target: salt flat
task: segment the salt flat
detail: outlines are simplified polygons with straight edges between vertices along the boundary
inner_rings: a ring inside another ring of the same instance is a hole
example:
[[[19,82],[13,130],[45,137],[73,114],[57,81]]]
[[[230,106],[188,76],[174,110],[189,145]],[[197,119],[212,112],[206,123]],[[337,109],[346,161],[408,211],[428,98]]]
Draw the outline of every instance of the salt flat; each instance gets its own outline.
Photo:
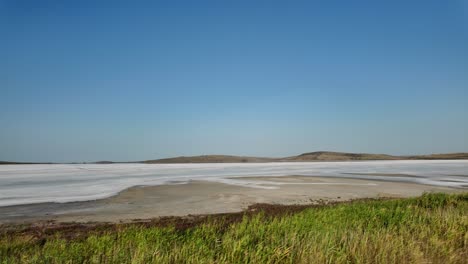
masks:
[[[152,186],[172,184],[185,184],[194,181],[217,183],[275,191],[282,186],[292,183],[262,179],[262,177],[297,175],[329,178],[354,179],[422,184],[430,186],[464,188],[468,186],[468,160],[439,160],[437,161],[376,161],[354,162],[292,162],[258,163],[175,164],[69,164],[47,165],[6,165],[0,166],[0,206],[5,206],[44,203],[58,203],[95,200],[110,197],[131,187],[138,186]],[[311,185],[336,185],[371,184],[367,182],[353,183],[348,181],[336,182],[307,183]]]

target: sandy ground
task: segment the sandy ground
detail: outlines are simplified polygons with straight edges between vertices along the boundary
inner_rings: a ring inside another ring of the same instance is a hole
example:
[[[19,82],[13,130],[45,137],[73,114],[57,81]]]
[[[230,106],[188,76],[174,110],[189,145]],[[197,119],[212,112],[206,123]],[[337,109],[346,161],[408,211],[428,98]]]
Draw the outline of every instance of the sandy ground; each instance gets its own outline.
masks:
[[[263,189],[200,181],[194,181],[186,184],[139,187],[133,187],[123,191],[117,195],[106,199],[84,202],[62,203],[49,203],[3,207],[0,207],[0,223],[23,223],[53,220],[59,222],[108,222],[131,221],[137,219],[145,219],[163,216],[180,216],[192,214],[208,214],[241,211],[251,204],[260,203],[303,204],[312,203],[320,199],[327,200],[345,200],[361,198],[394,197],[401,197],[416,196],[426,192],[459,192],[464,190],[408,183],[376,181],[369,180],[315,177],[289,176],[285,177],[247,177],[242,180],[261,180],[263,187],[277,189]]]

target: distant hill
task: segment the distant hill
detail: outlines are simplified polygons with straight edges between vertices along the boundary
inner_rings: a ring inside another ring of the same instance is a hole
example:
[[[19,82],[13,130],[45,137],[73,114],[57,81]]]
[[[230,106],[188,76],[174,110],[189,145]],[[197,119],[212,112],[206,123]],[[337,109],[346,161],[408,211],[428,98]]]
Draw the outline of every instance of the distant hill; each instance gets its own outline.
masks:
[[[425,160],[445,160],[449,159],[453,160],[458,159],[468,159],[468,153],[450,153],[446,154],[440,154],[420,155],[410,156],[402,157],[406,159]]]
[[[0,165],[19,165],[26,164],[24,165],[31,164],[53,164],[51,163],[42,163],[36,162],[38,163],[32,162],[18,162],[4,161],[0,161]]]
[[[195,156],[185,157],[185,156],[170,158],[143,161],[143,163],[147,163],[151,164],[158,163],[253,163],[266,162],[270,162],[279,161],[273,158],[251,157],[241,156],[219,155],[203,155],[201,156]]]
[[[458,153],[436,154],[421,155],[401,156],[382,154],[354,153],[323,151],[313,152],[305,153],[295,156],[280,158],[257,157],[224,155],[211,155],[189,156],[184,156],[160,159],[132,162],[118,162],[106,161],[90,162],[96,164],[132,163],[159,164],[186,163],[254,163],[277,162],[308,162],[331,161],[360,161],[383,160],[457,160],[468,159],[468,153]],[[16,162],[0,161],[0,165],[15,164],[53,164],[51,163],[32,163]]]
[[[355,153],[333,152],[325,151],[317,151],[319,152],[314,152],[299,154],[301,155],[285,158],[282,160],[293,161],[342,161],[363,160],[395,160],[404,159],[401,157],[382,154]]]
[[[94,162],[94,164],[113,164],[116,162],[108,161],[96,161],[98,162]]]
[[[170,158],[143,161],[143,163],[153,164],[158,163],[158,164],[173,163],[244,163],[279,162],[303,162],[326,161],[348,161],[393,160],[423,160],[468,159],[468,153],[431,154],[429,155],[398,156],[383,154],[353,153],[322,151],[313,152],[305,153],[295,156],[280,158],[250,157],[225,155],[213,155],[191,156],[185,156]]]

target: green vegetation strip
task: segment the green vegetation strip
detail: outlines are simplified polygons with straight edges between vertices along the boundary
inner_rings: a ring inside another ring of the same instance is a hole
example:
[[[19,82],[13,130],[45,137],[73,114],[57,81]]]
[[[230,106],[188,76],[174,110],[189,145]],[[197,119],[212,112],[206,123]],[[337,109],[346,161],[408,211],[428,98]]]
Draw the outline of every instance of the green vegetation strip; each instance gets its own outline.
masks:
[[[467,263],[468,255],[468,193],[463,194],[425,194],[421,197],[395,200],[370,200],[293,210],[271,214],[260,209],[253,213],[244,213],[237,222],[228,217],[215,217],[206,219],[186,228],[179,228],[175,225],[116,225],[112,228],[89,229],[84,236],[70,237],[70,230],[57,230],[51,234],[35,236],[32,232],[3,232],[0,236],[0,263]]]

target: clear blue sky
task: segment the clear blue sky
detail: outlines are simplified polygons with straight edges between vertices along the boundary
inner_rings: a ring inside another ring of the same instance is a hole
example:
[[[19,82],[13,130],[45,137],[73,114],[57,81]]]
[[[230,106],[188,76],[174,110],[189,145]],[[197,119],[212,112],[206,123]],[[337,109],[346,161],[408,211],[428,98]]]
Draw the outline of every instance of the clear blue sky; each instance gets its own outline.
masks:
[[[164,1],[42,1],[0,0],[0,160],[41,161],[139,160],[181,155],[222,154],[268,156],[284,156],[319,150],[405,154],[468,151],[468,0],[414,1]]]

